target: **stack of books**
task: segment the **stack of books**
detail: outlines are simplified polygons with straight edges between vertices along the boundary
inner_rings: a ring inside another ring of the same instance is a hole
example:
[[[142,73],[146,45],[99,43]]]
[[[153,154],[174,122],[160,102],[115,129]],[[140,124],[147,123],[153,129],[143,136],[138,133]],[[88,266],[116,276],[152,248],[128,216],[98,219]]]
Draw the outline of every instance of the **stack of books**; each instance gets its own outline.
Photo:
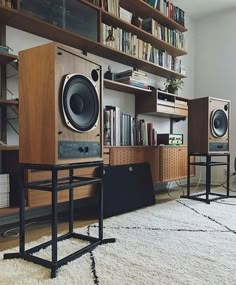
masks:
[[[117,73],[115,74],[114,79],[116,81],[129,85],[145,89],[150,89],[149,85],[147,83],[147,74],[146,74],[142,72],[130,69],[119,73]]]
[[[9,194],[10,190],[9,181],[9,174],[3,174],[1,175],[0,176],[0,208],[4,208],[9,207]]]

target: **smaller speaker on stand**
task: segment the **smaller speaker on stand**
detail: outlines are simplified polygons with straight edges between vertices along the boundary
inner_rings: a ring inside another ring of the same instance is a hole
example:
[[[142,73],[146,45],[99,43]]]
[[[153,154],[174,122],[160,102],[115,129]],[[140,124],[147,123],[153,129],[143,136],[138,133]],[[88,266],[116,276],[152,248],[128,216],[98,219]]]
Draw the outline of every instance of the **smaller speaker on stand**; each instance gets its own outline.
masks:
[[[183,198],[187,198],[204,202],[209,203],[216,200],[229,197],[236,198],[230,194],[229,182],[230,178],[230,163],[229,140],[229,123],[230,101],[222,99],[210,97],[205,97],[203,98],[194,99],[189,101],[189,106],[188,110],[189,114],[188,121],[188,163],[187,186],[187,195],[180,196]],[[193,166],[205,167],[206,173],[206,191],[198,193],[190,193],[190,167]],[[211,172],[212,168],[217,166],[226,166],[227,169],[226,193],[220,193],[211,191],[211,178],[212,174]],[[204,157],[205,161],[192,160],[191,157],[200,158]],[[227,161],[214,161],[212,160],[217,157],[223,158]]]

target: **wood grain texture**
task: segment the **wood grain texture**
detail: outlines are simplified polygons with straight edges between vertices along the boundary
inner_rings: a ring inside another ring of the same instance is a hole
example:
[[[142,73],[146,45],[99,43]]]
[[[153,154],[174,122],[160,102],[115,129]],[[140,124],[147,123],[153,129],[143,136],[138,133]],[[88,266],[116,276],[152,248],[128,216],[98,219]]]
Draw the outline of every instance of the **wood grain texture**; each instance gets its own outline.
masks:
[[[227,103],[229,106],[229,101],[210,97],[203,97],[205,98],[194,99],[189,101],[188,105],[189,109],[188,128],[188,139],[189,153],[202,153],[204,154],[209,153],[209,142],[218,142],[229,143],[229,131],[227,131],[224,137],[220,138],[215,137],[211,134],[210,125],[210,119],[212,111],[216,109],[222,109],[222,111]],[[229,112],[228,110],[227,115],[229,119]]]
[[[188,117],[188,108],[187,104],[188,100],[187,98],[181,97],[177,99],[177,96],[166,92],[160,92],[163,94],[167,96],[169,100],[161,99],[158,98],[158,92],[159,94],[158,90],[156,94],[154,92],[149,95],[145,96],[136,96],[135,101],[135,110],[136,114],[145,114],[149,115],[165,117],[174,118],[181,118]]]
[[[155,146],[141,146],[127,147],[123,146],[121,147],[111,147],[110,150],[110,165],[122,165],[136,163],[143,163],[147,162],[150,164],[152,175],[153,182],[158,182],[159,180],[159,147]]]
[[[138,95],[145,95],[149,96],[152,92],[152,90],[149,90],[132,86],[130,85],[118,82],[106,79],[104,79],[104,87],[108,89],[117,91],[131,94]]]
[[[188,152],[186,144],[181,146],[160,146],[160,157],[159,161],[160,165],[160,181],[163,182],[171,181],[179,179],[182,179],[187,177],[187,156]],[[191,167],[190,173],[191,177],[195,175],[195,167]]]
[[[76,163],[82,162],[102,160],[102,149],[103,145],[102,140],[102,82],[100,82],[102,74],[101,67],[78,54],[73,50],[56,43],[51,43],[20,52],[19,77],[20,115],[19,117],[20,129],[20,163],[47,164]],[[61,104],[61,97],[62,85],[66,75],[76,73],[81,74],[91,79],[91,71],[94,69],[98,70],[100,80],[97,81],[96,85],[99,103],[99,118],[95,129],[89,132],[83,133],[77,132],[67,127],[62,117]],[[84,158],[58,159],[58,141],[91,141],[100,142],[101,152],[101,156],[94,158]]]

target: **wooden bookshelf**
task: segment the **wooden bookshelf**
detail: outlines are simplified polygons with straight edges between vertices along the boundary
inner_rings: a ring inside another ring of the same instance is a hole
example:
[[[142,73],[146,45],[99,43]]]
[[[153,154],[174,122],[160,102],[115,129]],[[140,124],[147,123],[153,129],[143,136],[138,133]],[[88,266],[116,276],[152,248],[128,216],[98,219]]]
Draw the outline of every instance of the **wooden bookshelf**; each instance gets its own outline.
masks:
[[[138,16],[144,19],[146,18],[150,18],[150,17],[157,21],[158,23],[167,27],[171,29],[176,29],[182,32],[186,32],[187,28],[179,24],[170,18],[161,13],[160,11],[154,8],[145,2],[140,0],[120,0],[120,6],[127,10],[131,12],[131,14],[134,10]]]
[[[127,63],[131,66],[153,74],[162,77],[168,78],[172,77],[181,78],[187,77],[184,75],[168,69],[141,59],[128,55],[125,53],[106,46],[98,42],[93,41],[74,33],[70,32],[58,27],[54,26],[43,21],[30,16],[28,16],[16,10],[3,7],[0,7],[0,16],[1,22],[5,24],[21,30],[65,44],[81,50],[87,52],[127,65]]]
[[[168,43],[153,36],[149,33],[125,21],[111,14],[104,10],[102,10],[102,20],[105,24],[110,25],[114,27],[118,27],[128,32],[132,33],[136,35],[145,42],[147,42],[151,44],[156,48],[161,50],[165,50],[171,55],[176,57],[178,56],[182,56],[187,54],[187,51],[183,50],[184,49],[179,49],[173,46]]]
[[[164,117],[168,118],[179,119],[188,117],[188,99],[184,97],[177,96],[177,95],[161,91],[157,91],[155,95],[154,93],[147,97],[139,96],[136,97],[135,104],[135,110],[136,114],[144,114],[153,116]],[[161,93],[162,97],[159,97]]]
[[[136,87],[129,85],[114,81],[110,80],[104,79],[104,86],[105,88],[121,92],[137,95],[149,95],[154,91],[141,88]]]
[[[0,145],[0,151],[6,151],[19,150],[19,146],[14,145],[10,146],[4,146]]]
[[[4,52],[0,52],[0,64],[8,64],[8,63],[17,59],[17,56],[15,55]]]
[[[0,105],[18,105],[18,100],[14,100],[0,99]]]
[[[7,215],[15,213],[18,213],[19,212],[19,208],[0,208],[0,215]]]

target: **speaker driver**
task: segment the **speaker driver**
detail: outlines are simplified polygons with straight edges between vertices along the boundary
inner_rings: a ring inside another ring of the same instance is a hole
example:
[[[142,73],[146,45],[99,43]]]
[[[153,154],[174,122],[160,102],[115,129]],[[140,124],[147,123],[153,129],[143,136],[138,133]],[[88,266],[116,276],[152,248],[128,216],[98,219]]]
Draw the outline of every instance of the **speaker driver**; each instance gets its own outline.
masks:
[[[211,129],[212,135],[219,138],[219,137],[223,137],[226,133],[228,128],[228,119],[224,111],[220,109],[212,111],[211,116]]]
[[[95,87],[91,81],[86,77],[82,75],[78,74],[71,74],[66,76],[63,86],[62,95],[62,107],[64,118],[66,122],[67,126],[78,132],[87,132],[93,130],[96,126],[98,120],[99,112],[99,104],[98,95]]]

